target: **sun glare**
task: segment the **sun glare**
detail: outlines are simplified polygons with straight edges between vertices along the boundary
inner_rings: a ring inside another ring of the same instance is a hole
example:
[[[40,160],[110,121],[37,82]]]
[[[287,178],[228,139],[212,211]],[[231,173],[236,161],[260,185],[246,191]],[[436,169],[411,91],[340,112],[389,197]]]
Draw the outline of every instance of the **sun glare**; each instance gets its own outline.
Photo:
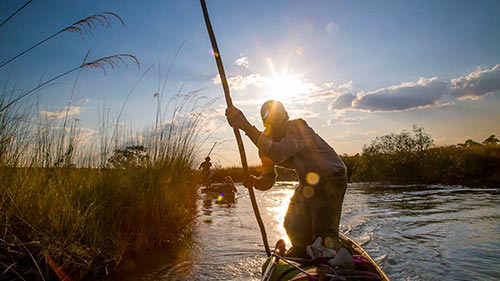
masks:
[[[283,193],[282,199],[278,201],[273,202],[277,204],[273,206],[267,208],[270,215],[276,220],[276,224],[274,224],[277,228],[278,239],[283,239],[288,247],[290,247],[291,243],[286,232],[284,228],[284,220],[288,207],[291,198],[294,192],[294,189],[283,189],[278,192]]]
[[[266,84],[266,94],[269,99],[273,99],[282,101],[291,98],[307,93],[309,88],[308,84],[301,80],[300,77],[289,75],[278,75],[269,79]]]

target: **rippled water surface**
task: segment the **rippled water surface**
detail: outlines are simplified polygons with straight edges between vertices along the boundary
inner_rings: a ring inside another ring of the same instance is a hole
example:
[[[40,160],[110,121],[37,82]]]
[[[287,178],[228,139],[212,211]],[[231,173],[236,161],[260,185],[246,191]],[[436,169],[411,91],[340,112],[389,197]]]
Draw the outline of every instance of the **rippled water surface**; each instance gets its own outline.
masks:
[[[447,186],[352,184],[348,189],[344,203],[341,230],[363,246],[393,280],[498,280],[500,276],[500,189],[475,189],[459,186]],[[212,198],[201,198],[199,204],[199,218],[192,244],[179,246],[178,250],[150,255],[135,263],[137,271],[122,278],[129,280],[260,280],[261,263],[265,260],[265,252],[260,232],[251,205],[247,190],[241,186],[237,186],[240,192],[235,202],[220,202]],[[286,237],[282,224],[288,202],[294,190],[294,183],[281,182],[267,192],[256,191],[260,212],[265,224],[269,243],[272,248],[278,239]]]

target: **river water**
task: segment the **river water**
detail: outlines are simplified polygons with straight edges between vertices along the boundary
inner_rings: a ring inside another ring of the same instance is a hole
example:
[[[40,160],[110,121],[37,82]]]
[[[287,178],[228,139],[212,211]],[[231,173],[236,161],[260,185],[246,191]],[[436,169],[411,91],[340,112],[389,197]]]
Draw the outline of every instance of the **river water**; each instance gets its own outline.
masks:
[[[426,185],[389,185],[360,183],[349,185],[344,202],[341,230],[362,245],[381,266],[392,280],[500,280],[500,189],[474,189],[461,186]],[[218,201],[214,198],[202,197],[199,203],[199,219],[190,243],[179,245],[179,249],[156,253],[145,258],[133,273],[119,278],[126,280],[260,280],[261,266],[266,257],[260,231],[253,212],[247,190],[238,184],[239,196],[234,202]],[[256,191],[259,209],[265,225],[271,249],[279,238],[287,238],[282,225],[289,199],[294,191],[295,182],[280,182],[270,190],[264,192]]]

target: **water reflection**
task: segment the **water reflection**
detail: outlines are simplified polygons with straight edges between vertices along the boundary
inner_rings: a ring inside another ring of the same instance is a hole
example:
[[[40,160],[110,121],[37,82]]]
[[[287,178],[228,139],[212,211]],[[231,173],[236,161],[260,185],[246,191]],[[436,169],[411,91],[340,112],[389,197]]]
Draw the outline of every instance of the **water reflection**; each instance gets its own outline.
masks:
[[[202,210],[204,215],[210,215],[214,210],[213,206],[214,204],[219,205],[220,208],[229,208],[234,207],[234,205],[237,201],[237,197],[229,197],[231,198],[223,197],[218,197],[218,198],[208,195],[202,195]]]
[[[274,240],[269,241],[270,246],[274,246],[275,242],[279,239],[283,239],[287,245],[287,248],[291,247],[291,243],[289,239],[283,226],[285,217],[288,207],[290,200],[294,192],[295,185],[291,184],[283,184],[282,188],[276,189],[272,189],[267,192],[264,205],[266,205],[266,214],[269,218],[270,223],[273,233],[278,233],[278,239]]]
[[[357,195],[363,195],[366,207],[364,216],[372,219],[358,229],[363,231],[368,225],[374,229],[371,235],[375,237],[376,247],[386,252],[388,257],[385,269],[398,279],[423,280],[435,279],[456,280],[490,280],[494,276],[498,276],[500,270],[484,267],[482,263],[487,262],[491,265],[491,260],[476,249],[483,248],[486,243],[489,250],[497,253],[497,262],[500,261],[500,240],[499,231],[500,213],[497,207],[500,201],[496,193],[499,189],[473,189],[460,186],[426,186],[364,185],[357,185],[353,193]],[[404,258],[408,258],[419,266],[412,265]],[[385,244],[385,248],[380,247]]]
[[[348,232],[350,237],[363,244],[365,249],[374,257],[393,280],[495,280],[500,274],[500,225],[500,189],[472,189],[460,186],[352,184],[347,189],[341,222],[341,232]],[[218,203],[215,199],[200,197],[200,217],[191,242],[180,246],[175,254],[171,252],[159,255],[164,261],[146,271],[140,271],[140,264],[135,264],[137,278],[120,280],[259,280],[261,267],[265,257],[263,242],[252,208],[247,190],[238,184],[239,195],[235,202]],[[266,229],[268,240],[271,247],[279,238],[286,238],[283,222],[289,200],[293,193],[295,183],[280,183],[267,192],[256,191],[257,200]],[[155,258],[144,258],[148,263]]]
[[[185,280],[183,278],[188,276],[194,272],[196,266],[193,262],[196,253],[200,251],[199,247],[194,243],[193,237],[188,237],[181,243],[172,244],[165,249],[135,255],[127,258],[121,262],[118,272],[109,278],[108,281],[119,280],[127,281],[144,280]]]

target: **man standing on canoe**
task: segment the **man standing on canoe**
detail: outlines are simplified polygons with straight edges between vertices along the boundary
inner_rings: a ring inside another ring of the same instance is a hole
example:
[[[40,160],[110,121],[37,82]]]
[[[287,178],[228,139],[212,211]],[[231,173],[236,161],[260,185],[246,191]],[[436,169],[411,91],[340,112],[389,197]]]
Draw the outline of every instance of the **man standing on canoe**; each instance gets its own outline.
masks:
[[[347,183],[347,168],[335,151],[318,135],[308,125],[304,120],[300,119],[289,120],[289,116],[281,102],[271,100],[264,103],[261,109],[261,115],[265,131],[261,132],[249,122],[241,111],[233,106],[226,108],[226,116],[230,125],[243,131],[258,148],[262,164],[263,173],[259,176],[249,175],[244,184],[248,187],[252,186],[260,190],[266,190],[271,188],[275,182],[277,176],[275,165],[295,170],[299,180],[299,185],[290,201],[284,223],[285,228],[293,247],[288,251],[287,256],[307,257],[306,247],[314,242],[317,237],[323,237],[324,246],[338,251],[341,247],[338,232],[342,205]]]
[[[210,187],[211,183],[212,183],[211,176],[211,172],[210,170],[212,165],[210,161],[211,159],[208,155],[205,159],[205,161],[201,163],[198,169],[202,169],[203,181],[204,184],[206,188]]]

